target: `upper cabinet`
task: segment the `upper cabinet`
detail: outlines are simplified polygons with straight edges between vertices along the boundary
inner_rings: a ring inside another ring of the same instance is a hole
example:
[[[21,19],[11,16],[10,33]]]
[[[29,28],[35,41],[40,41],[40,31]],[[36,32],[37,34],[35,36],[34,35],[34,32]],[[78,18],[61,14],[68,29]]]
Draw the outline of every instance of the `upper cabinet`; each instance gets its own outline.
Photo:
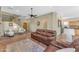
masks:
[[[69,21],[69,26],[72,28],[79,28],[79,21],[77,20],[75,21]]]

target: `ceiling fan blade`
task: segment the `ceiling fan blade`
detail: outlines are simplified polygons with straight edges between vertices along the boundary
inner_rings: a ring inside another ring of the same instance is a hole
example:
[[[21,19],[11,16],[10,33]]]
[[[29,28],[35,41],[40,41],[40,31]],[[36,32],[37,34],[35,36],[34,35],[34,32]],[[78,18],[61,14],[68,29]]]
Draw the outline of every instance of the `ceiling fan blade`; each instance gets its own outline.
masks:
[[[34,15],[33,12],[33,8],[31,8],[31,14],[27,14],[32,18],[32,17],[35,18],[38,16],[36,15]]]

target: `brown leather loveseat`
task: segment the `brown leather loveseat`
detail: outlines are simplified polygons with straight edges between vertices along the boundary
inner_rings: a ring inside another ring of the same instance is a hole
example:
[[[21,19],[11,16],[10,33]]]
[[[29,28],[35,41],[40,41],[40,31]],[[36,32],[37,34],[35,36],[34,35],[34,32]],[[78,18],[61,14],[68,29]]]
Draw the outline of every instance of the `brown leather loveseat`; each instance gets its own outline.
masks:
[[[56,38],[56,31],[52,30],[42,29],[37,29],[36,32],[32,32],[31,34],[31,38],[32,38],[48,46],[50,43],[50,42],[54,40],[55,42]]]
[[[75,47],[76,52],[79,52],[79,38],[77,39],[75,39],[72,43],[71,45],[74,49]]]
[[[62,42],[61,43],[56,41],[52,41],[50,45],[46,48],[44,52],[55,52],[57,50],[65,48],[70,48],[71,44],[66,43]]]

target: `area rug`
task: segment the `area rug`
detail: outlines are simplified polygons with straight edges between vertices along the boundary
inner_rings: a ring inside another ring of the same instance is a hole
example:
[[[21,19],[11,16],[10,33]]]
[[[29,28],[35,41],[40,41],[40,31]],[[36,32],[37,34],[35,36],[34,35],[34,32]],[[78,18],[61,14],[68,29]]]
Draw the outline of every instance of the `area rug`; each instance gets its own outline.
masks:
[[[30,39],[24,39],[26,40],[22,40],[18,42],[17,42],[7,45],[7,47],[6,51],[9,52],[42,52],[46,49],[35,42]]]

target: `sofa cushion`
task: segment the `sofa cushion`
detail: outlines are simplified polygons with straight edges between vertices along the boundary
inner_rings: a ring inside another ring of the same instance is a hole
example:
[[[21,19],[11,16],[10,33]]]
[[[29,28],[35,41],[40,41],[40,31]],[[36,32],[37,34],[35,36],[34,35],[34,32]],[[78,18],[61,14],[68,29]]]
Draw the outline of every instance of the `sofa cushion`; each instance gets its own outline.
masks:
[[[54,38],[56,37],[47,37],[47,39],[51,40],[51,41],[56,39]]]
[[[44,52],[54,52],[60,48],[54,47],[56,46],[49,45],[45,50]]]
[[[45,30],[43,29],[37,29],[36,32],[38,31],[41,32],[45,32]]]
[[[48,37],[55,36],[55,34],[52,34],[47,32],[43,32],[37,31],[36,33],[43,35]]]
[[[47,32],[52,34],[56,34],[56,31],[54,30],[44,30]]]
[[[55,36],[55,34],[47,33],[46,32],[46,36],[50,37]]]

